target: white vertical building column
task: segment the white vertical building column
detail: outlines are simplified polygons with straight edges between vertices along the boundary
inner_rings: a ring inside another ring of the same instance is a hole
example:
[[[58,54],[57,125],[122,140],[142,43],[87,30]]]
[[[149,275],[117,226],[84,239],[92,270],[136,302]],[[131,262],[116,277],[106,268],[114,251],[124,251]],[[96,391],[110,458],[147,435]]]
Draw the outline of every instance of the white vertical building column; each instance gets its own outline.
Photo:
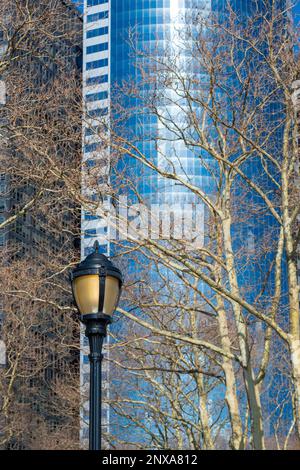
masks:
[[[96,129],[102,119],[109,119],[110,109],[110,13],[110,0],[84,0],[83,43],[83,100],[85,112],[83,122],[83,178],[83,193],[91,197],[95,197],[97,193],[93,188],[86,187],[86,181],[84,177],[85,168],[96,166],[103,174],[103,179],[108,178],[109,148],[105,150],[106,155],[103,154],[103,149],[96,151],[101,144]],[[81,258],[84,259],[93,249],[94,241],[98,240],[102,254],[109,256],[109,242],[107,221],[100,216],[89,211],[82,210],[81,229],[82,233],[81,240]],[[81,332],[80,379],[81,392],[83,397],[83,406],[81,412],[81,426],[80,433],[81,447],[88,448],[89,406],[89,377],[88,342],[83,328]],[[104,357],[102,382],[103,386],[102,395],[102,429],[104,434],[109,431],[109,407],[106,402],[109,397],[109,385],[107,353],[107,349],[104,345],[103,351]],[[110,201],[106,200],[104,204],[108,205]]]

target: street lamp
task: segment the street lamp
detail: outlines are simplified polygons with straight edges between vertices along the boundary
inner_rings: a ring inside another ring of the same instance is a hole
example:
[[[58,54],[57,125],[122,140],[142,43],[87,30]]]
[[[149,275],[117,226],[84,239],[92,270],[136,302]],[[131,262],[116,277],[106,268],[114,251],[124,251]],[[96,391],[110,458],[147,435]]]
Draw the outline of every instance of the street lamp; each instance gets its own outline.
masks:
[[[89,426],[89,450],[101,450],[101,381],[102,347],[103,341],[107,333],[107,326],[111,321],[112,316],[118,304],[120,296],[122,283],[122,275],[120,270],[104,255],[99,253],[99,243],[96,241],[94,245],[94,252],[86,257],[72,272],[70,278],[71,278],[72,290],[75,302],[80,315],[81,322],[85,324],[86,328],[85,333],[89,340],[90,352],[89,356],[90,366],[90,401],[89,405],[90,409]]]

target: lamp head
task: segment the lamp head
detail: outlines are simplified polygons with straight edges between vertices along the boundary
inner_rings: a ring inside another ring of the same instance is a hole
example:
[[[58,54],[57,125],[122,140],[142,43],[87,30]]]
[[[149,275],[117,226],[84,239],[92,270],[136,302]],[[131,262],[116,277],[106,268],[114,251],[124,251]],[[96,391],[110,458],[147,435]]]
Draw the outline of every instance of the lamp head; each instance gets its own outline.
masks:
[[[102,314],[112,316],[118,304],[120,296],[122,284],[122,275],[120,270],[104,255],[99,252],[99,244],[97,240],[94,245],[94,252],[89,255],[72,271],[70,276],[71,280],[74,299],[79,312],[82,316],[90,314]]]

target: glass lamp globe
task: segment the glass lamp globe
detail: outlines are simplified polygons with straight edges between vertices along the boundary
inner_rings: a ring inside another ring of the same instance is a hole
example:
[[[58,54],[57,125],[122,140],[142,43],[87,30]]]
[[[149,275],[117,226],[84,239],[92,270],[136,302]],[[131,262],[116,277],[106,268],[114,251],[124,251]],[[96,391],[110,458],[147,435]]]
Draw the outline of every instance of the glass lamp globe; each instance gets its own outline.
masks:
[[[94,246],[94,252],[86,257],[71,273],[71,280],[74,299],[78,310],[82,316],[92,314],[103,314],[107,316],[112,316],[118,305],[122,284],[122,275],[120,270],[104,255],[99,253],[99,245],[97,241]]]

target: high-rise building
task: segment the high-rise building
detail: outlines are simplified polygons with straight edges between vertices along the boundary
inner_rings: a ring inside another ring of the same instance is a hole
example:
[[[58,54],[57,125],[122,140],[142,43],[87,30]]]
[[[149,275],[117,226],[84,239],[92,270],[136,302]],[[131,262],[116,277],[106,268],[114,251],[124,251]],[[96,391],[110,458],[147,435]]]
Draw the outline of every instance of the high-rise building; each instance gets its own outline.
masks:
[[[109,119],[112,87],[132,79],[139,83],[138,58],[130,51],[131,47],[128,42],[130,28],[134,29],[134,44],[138,49],[152,51],[157,47],[163,46],[166,41],[175,41],[185,22],[185,17],[200,7],[203,15],[207,15],[211,9],[211,2],[207,0],[199,2],[176,0],[84,0],[83,79],[83,92],[86,109],[83,130],[84,137],[83,150],[84,167],[89,170],[103,159],[103,180],[109,172],[105,165],[109,162],[109,149],[103,150],[96,131],[100,118]],[[153,203],[176,203],[182,204],[195,201],[190,192],[149,173],[138,180],[138,190],[142,197]],[[101,252],[110,256],[114,249],[110,244],[109,228],[104,219],[83,211],[82,216],[82,258],[91,252],[95,239],[99,240]],[[211,183],[211,177],[201,167],[199,161],[194,158],[194,153],[186,148],[183,142],[173,146],[164,145],[160,150],[170,156],[180,152],[180,162],[176,157],[173,161],[178,172],[183,175],[187,174],[197,183],[201,182],[208,189]],[[155,129],[157,122],[145,114],[131,118],[131,132],[135,135],[139,134],[141,150],[159,154],[153,143],[143,139],[143,129]],[[81,358],[81,384],[85,395],[87,391],[85,385],[88,381],[88,349],[84,348]],[[107,385],[104,389],[102,420],[104,433],[109,430],[110,418],[107,402],[109,391]],[[86,400],[81,433],[82,445],[87,446],[88,430],[88,403]],[[105,360],[104,374],[108,374],[107,364]],[[82,334],[82,346],[86,345],[86,340]],[[173,113],[171,105],[167,112]],[[89,193],[88,185],[83,191]],[[138,168],[130,168],[138,173]],[[109,204],[108,197],[105,203]]]
[[[37,186],[31,181],[30,172],[19,179],[22,164],[9,172],[3,162],[31,159],[29,155],[22,152],[22,147],[13,144],[15,134],[25,123],[45,127],[45,121],[55,120],[59,114],[62,121],[67,98],[67,89],[60,83],[61,102],[54,104],[52,110],[45,97],[49,97],[60,77],[68,71],[74,82],[74,88],[81,86],[82,43],[82,17],[70,2],[62,0],[58,2],[27,2],[28,12],[33,11],[37,16],[43,12],[49,17],[44,30],[45,37],[37,44],[37,33],[34,28],[23,40],[22,49],[6,54],[14,26],[11,22],[16,14],[14,4],[7,2],[7,8],[0,20],[3,31],[0,30],[0,59],[7,59],[8,65],[0,76],[0,100],[1,124],[9,122],[11,126],[9,130],[1,125],[0,136],[1,150],[0,197],[0,222],[4,222],[11,217],[37,193]],[[42,425],[48,436],[63,424],[68,425],[68,421],[59,409],[53,410],[55,382],[60,380],[66,371],[72,369],[79,379],[79,356],[72,352],[62,355],[47,346],[63,332],[51,320],[54,311],[49,306],[40,309],[40,321],[33,322],[27,331],[30,347],[28,351],[23,350],[21,372],[15,372],[16,380],[11,379],[10,371],[13,367],[14,352],[4,339],[14,334],[10,325],[9,313],[11,306],[5,303],[1,296],[0,315],[0,352],[1,381],[4,393],[10,379],[14,403],[14,409],[0,415],[1,429],[1,441],[5,443],[3,448],[16,449],[30,449],[47,444],[39,442],[38,427]],[[42,207],[25,211],[0,231],[0,249],[3,271],[13,263],[20,264],[27,262],[38,269],[43,263],[47,254],[51,257],[69,248],[72,237],[63,234],[79,225],[77,209],[70,202],[70,207],[57,212],[52,218],[53,230],[49,230],[49,222]],[[53,148],[59,161],[67,161],[74,158],[77,145],[66,147],[57,140]],[[33,364],[40,359],[41,365],[48,355],[48,366],[36,373],[32,373]],[[75,428],[71,431],[76,446],[76,438],[79,433],[79,413],[74,418]],[[76,113],[75,102],[68,101],[68,111]],[[5,435],[11,422],[17,422],[16,427],[12,424],[10,440]],[[24,115],[18,113],[16,102],[23,103]],[[55,29],[55,34],[46,36],[47,27]],[[14,123],[12,116],[14,111],[18,115]],[[44,108],[39,110],[37,103]],[[81,127],[76,130],[80,135]],[[59,11],[61,17],[56,16]],[[81,149],[77,149],[78,156]]]
[[[83,92],[86,109],[86,116],[83,126],[83,156],[84,174],[95,166],[95,161],[102,163],[96,167],[101,167],[102,174],[97,176],[99,184],[105,185],[105,179],[108,173],[108,161],[109,151],[101,148],[101,142],[93,130],[98,124],[99,117],[106,119],[109,115],[109,97],[111,73],[110,68],[110,38],[111,30],[110,26],[111,6],[109,1],[99,0],[85,0],[84,6],[83,61]],[[108,230],[106,222],[101,218],[94,215],[87,211],[82,211],[82,228],[83,234],[82,238],[81,251],[82,258],[86,257],[92,250],[95,239],[99,241],[99,249],[104,254],[109,255],[109,246],[107,234]],[[81,389],[84,397],[81,415],[81,426],[80,437],[83,448],[88,446],[88,422],[89,404],[88,400],[89,374],[88,345],[87,340],[82,331],[81,340]],[[104,345],[104,360],[102,372],[103,384],[102,427],[103,435],[108,431],[109,417],[109,408],[107,402],[109,391],[106,380],[108,372],[107,352]],[[84,187],[83,191],[89,193],[89,187]]]
[[[104,186],[109,173],[109,162],[110,148],[103,148],[96,131],[100,118],[109,119],[111,108],[111,98],[114,86],[131,81],[138,86],[140,80],[139,63],[143,59],[133,52],[132,45],[137,50],[158,54],[161,46],[172,43],[175,50],[178,36],[183,28],[186,20],[196,9],[201,12],[202,17],[213,11],[223,16],[227,2],[220,0],[84,0],[83,81],[83,92],[86,109],[83,136],[84,167],[88,169],[93,168],[97,161],[103,161],[102,169],[103,175],[96,175]],[[139,148],[158,160],[161,154],[169,158],[169,162],[180,176],[186,176],[194,183],[209,193],[214,191],[214,180],[192,151],[179,138],[175,144],[161,143],[161,149],[148,137],[153,129],[159,126],[155,117],[141,113],[130,116],[130,130],[137,139]],[[195,201],[191,192],[181,188],[173,182],[150,172],[139,173],[139,167],[131,161],[130,171],[139,175],[136,182],[136,188],[141,197],[152,203],[169,203],[182,204]],[[82,258],[90,253],[95,239],[99,241],[102,252],[109,255],[114,251],[113,246],[110,242],[109,229],[104,219],[83,211],[82,218]],[[246,240],[251,251],[268,226],[269,220],[267,215],[258,226],[255,222],[255,216],[248,224],[244,223],[236,243]],[[259,276],[257,270],[257,260],[244,271],[245,284],[259,286],[265,274],[263,267]],[[236,11],[247,16],[260,9],[260,2],[245,2],[238,0],[231,2]],[[106,385],[104,393],[103,420],[104,432],[109,430],[110,422],[110,411],[107,403],[109,396],[109,389]],[[88,352],[86,347],[81,356],[81,382],[82,386],[88,383]],[[82,444],[86,445],[88,434],[88,402],[82,416],[87,424],[82,426],[81,433]],[[163,110],[170,118],[179,111],[170,105]],[[256,162],[245,171],[260,173],[260,163]],[[257,286],[248,294],[252,301],[257,293]],[[104,371],[105,377],[110,372],[106,361]],[[109,197],[104,195],[104,201],[109,210]],[[89,192],[89,186],[84,187],[83,191]],[[82,346],[86,343],[82,334]],[[186,66],[184,57],[181,65]],[[130,29],[132,34],[128,42]],[[143,139],[143,132],[148,135]],[[199,70],[192,73],[201,74]],[[263,1],[261,7],[266,8]]]

